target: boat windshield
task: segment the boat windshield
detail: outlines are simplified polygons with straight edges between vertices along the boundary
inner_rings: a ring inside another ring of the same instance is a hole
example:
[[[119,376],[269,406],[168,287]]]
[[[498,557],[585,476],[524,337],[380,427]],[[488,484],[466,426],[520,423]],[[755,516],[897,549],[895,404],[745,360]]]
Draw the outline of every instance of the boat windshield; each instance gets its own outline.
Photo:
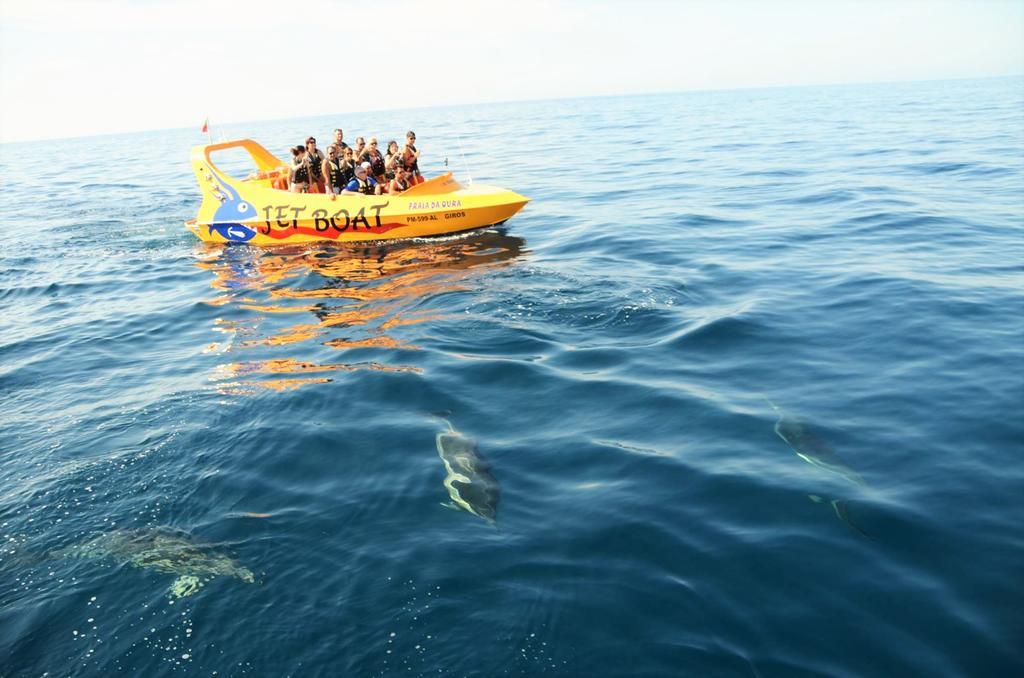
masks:
[[[234,147],[215,151],[210,154],[211,164],[218,170],[232,178],[245,179],[260,169],[257,164],[254,157],[244,147]]]

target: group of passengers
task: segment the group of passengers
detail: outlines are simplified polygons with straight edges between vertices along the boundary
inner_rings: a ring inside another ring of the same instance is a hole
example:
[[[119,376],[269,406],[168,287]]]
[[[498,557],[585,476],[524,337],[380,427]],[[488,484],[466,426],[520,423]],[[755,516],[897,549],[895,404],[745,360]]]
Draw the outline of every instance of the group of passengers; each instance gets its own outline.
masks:
[[[400,193],[424,180],[418,168],[419,150],[415,147],[416,135],[411,131],[407,132],[405,145],[401,147],[393,140],[388,143],[387,153],[381,154],[376,137],[369,137],[369,144],[361,137],[357,137],[355,149],[344,142],[342,129],[334,129],[334,142],[327,147],[326,157],[317,147],[315,137],[309,137],[304,146],[300,145],[290,149],[293,157],[288,176],[290,191],[300,193],[328,193],[334,200],[338,194],[354,194],[375,195]]]

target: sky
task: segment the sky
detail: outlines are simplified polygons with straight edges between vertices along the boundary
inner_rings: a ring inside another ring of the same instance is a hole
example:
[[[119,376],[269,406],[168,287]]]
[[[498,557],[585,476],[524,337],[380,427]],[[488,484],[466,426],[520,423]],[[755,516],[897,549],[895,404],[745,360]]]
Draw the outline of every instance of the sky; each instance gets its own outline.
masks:
[[[675,0],[600,1],[566,0],[459,1],[239,0],[0,0],[0,142],[198,126],[208,117],[215,124],[436,105],[695,90],[962,78],[1024,74],[1024,0]]]

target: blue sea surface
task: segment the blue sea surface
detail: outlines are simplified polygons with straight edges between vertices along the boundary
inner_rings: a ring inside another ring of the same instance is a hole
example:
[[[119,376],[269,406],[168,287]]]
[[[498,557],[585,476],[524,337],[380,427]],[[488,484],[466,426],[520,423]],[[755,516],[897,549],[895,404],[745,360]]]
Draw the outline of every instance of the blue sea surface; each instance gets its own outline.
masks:
[[[194,129],[0,146],[0,676],[809,676],[1024,675],[1024,82],[1005,79],[688,93],[420,109],[214,127],[214,136],[251,136],[279,155],[312,133],[326,146],[334,127],[386,141],[416,130],[426,172],[511,188],[533,201],[504,227],[438,241],[260,248],[203,246],[182,225],[199,209],[188,149],[206,139]],[[464,474],[500,493],[494,524],[451,503],[437,435],[450,430],[477,443]]]

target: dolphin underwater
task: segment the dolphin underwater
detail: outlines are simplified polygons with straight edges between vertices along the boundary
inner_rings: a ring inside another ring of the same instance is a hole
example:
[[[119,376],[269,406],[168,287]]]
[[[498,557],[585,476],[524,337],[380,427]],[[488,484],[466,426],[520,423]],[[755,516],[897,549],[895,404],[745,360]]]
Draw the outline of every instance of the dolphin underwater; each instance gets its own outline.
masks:
[[[827,503],[831,506],[837,517],[853,531],[862,536],[868,539],[873,539],[864,530],[854,523],[849,513],[849,504],[846,500],[836,499],[831,500],[815,495],[808,495],[809,499],[816,503]]]
[[[51,555],[58,557],[67,557],[117,560],[138,568],[148,569],[167,574],[178,575],[170,587],[171,596],[177,598],[193,595],[207,582],[218,576],[235,577],[247,583],[254,583],[254,573],[225,554],[216,550],[214,545],[196,543],[184,532],[167,528],[148,528],[139,530],[116,530],[102,534],[84,543],[62,549]]]
[[[775,433],[790,446],[799,458],[812,465],[839,476],[860,487],[866,486],[865,481],[855,470],[848,466],[826,442],[807,430],[801,422],[789,417],[769,399],[765,398],[778,415],[774,428]],[[837,517],[853,531],[869,539],[869,535],[853,522],[849,512],[848,502],[841,499],[829,499],[814,495],[808,495],[810,499],[816,503],[829,503]]]
[[[808,463],[824,470],[843,477],[857,485],[864,486],[865,482],[861,476],[844,462],[834,450],[821,439],[806,429],[802,423],[785,415],[770,399],[769,403],[777,413],[778,419],[774,426],[774,430],[778,436],[788,444],[799,457]]]
[[[466,511],[482,518],[492,525],[496,520],[496,512],[500,497],[500,487],[490,471],[490,464],[480,457],[473,440],[458,433],[449,423],[449,431],[438,433],[436,437],[437,450],[447,472],[444,482],[452,501],[448,506]]]

